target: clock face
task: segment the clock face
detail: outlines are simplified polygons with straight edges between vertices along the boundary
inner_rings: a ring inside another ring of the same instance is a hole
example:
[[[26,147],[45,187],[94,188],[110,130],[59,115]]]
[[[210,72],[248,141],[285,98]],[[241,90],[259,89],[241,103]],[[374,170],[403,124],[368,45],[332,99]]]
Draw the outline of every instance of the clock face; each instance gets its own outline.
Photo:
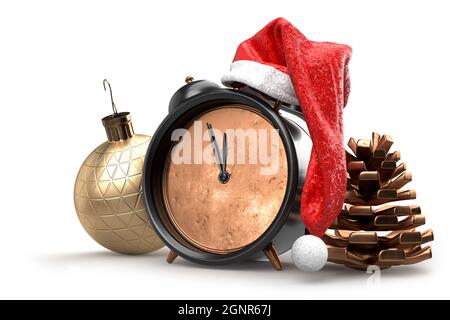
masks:
[[[238,250],[255,241],[268,229],[278,214],[286,194],[288,175],[288,166],[285,149],[278,132],[269,121],[255,111],[240,105],[229,105],[216,108],[199,116],[185,128],[177,130],[172,134],[173,146],[166,160],[163,177],[163,195],[165,207],[171,222],[184,239],[196,247],[211,253],[224,254]]]

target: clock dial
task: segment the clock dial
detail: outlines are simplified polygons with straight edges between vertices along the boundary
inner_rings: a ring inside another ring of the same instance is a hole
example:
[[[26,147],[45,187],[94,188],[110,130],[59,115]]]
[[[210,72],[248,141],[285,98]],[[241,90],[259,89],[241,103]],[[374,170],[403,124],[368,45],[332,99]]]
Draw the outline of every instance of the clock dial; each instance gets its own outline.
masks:
[[[180,234],[194,246],[208,252],[223,254],[238,250],[258,239],[269,227],[279,212],[286,193],[288,173],[288,168],[285,149],[280,137],[269,121],[251,109],[238,105],[230,105],[214,109],[197,117],[187,128],[180,141],[176,142],[166,161],[163,178],[163,192],[166,209],[172,223]],[[230,176],[220,182],[220,177],[225,172]],[[174,162],[174,156],[180,157]],[[213,154],[215,149],[219,156]]]

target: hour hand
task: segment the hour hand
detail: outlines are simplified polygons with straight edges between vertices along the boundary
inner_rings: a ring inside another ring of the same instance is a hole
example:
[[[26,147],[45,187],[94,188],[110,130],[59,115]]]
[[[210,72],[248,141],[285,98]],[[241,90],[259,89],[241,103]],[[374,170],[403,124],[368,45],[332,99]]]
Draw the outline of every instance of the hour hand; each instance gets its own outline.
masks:
[[[215,158],[217,164],[218,164],[220,172],[224,172],[222,159],[221,158],[218,145],[216,140],[212,126],[210,123],[207,123],[207,126],[209,135],[211,142],[211,144]]]

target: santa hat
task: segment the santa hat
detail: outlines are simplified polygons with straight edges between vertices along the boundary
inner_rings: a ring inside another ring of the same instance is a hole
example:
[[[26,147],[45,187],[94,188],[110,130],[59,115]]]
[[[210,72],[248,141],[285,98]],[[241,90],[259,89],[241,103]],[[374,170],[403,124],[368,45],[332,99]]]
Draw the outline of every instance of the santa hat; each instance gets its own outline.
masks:
[[[312,139],[313,146],[301,200],[301,213],[303,222],[311,234],[321,237],[342,209],[346,188],[346,168],[345,151],[343,145],[343,112],[350,90],[350,83],[348,73],[348,65],[351,55],[351,48],[346,45],[327,42],[316,42],[308,40],[304,35],[285,19],[280,18],[271,22],[254,36],[239,45],[229,73],[222,77],[222,82],[229,87],[237,82],[247,85],[285,103],[300,105]]]

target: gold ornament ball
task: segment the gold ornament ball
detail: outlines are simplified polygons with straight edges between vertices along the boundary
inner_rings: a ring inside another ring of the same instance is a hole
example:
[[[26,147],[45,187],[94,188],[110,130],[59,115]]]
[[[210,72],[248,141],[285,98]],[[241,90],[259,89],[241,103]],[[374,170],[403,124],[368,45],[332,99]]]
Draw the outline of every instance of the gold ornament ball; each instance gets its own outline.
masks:
[[[151,136],[133,134],[129,113],[123,113],[129,121],[114,123],[108,128],[108,124],[117,120],[121,114],[110,116],[103,119],[108,135],[108,141],[96,148],[86,159],[80,169],[76,179],[74,194],[75,207],[79,220],[86,231],[93,239],[106,248],[113,251],[126,254],[142,254],[154,251],[163,247],[162,242],[151,227],[144,207],[141,181],[145,155]],[[127,130],[119,132],[125,128]],[[119,125],[119,131],[116,130]]]

